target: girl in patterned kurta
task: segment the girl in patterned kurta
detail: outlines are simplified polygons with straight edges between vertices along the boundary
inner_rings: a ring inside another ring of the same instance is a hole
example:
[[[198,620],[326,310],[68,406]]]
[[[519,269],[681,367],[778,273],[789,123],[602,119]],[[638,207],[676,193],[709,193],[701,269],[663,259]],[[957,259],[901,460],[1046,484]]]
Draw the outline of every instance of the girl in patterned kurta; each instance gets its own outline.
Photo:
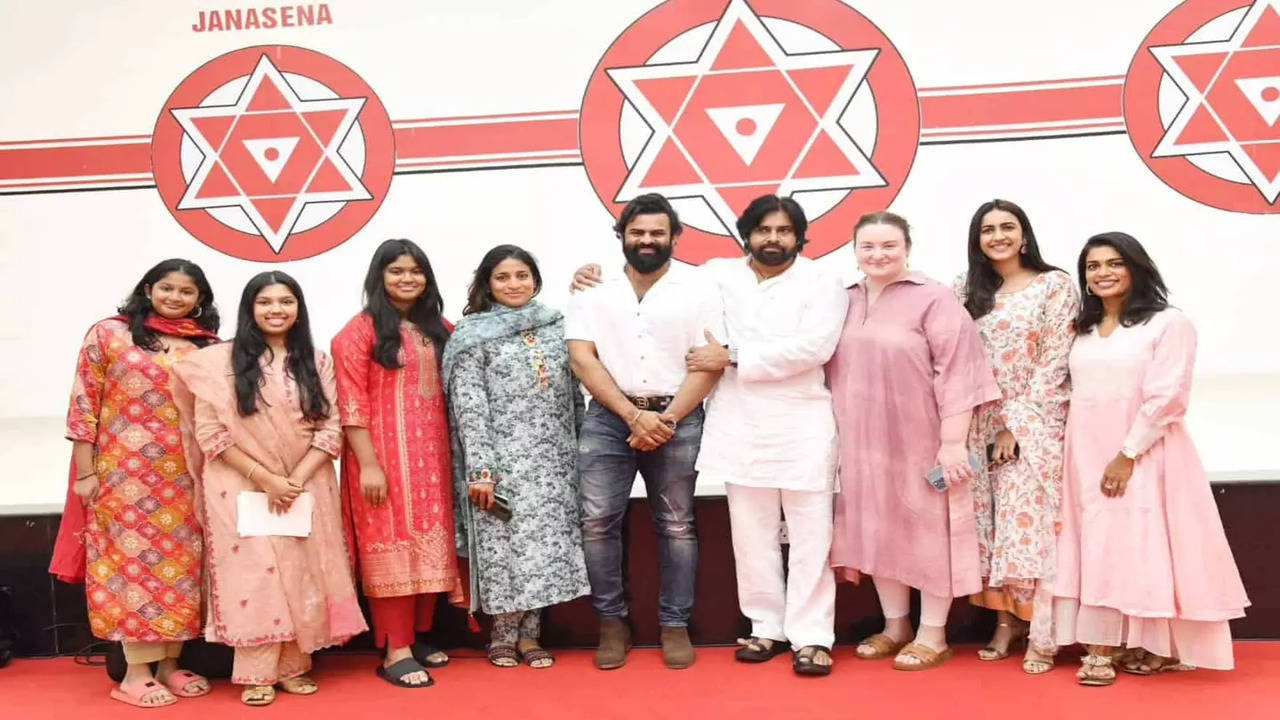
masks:
[[[1069,390],[1067,362],[1073,336],[1071,324],[1079,303],[1071,276],[1043,261],[1028,217],[1017,204],[997,199],[980,205],[969,227],[969,271],[956,280],[955,291],[977,324],[1003,397],[978,409],[972,422],[970,444],[976,448],[992,447],[989,472],[977,474],[973,487],[984,590],[972,596],[972,603],[998,611],[997,629],[990,643],[978,653],[982,661],[1007,658],[1012,641],[1030,635],[1022,669],[1032,675],[1051,670],[1055,651],[1051,628],[1052,589],[1058,512],[1060,508],[1063,436]]]
[[[430,631],[438,593],[449,592],[462,603],[455,548],[448,417],[438,366],[439,351],[447,344],[449,329],[441,314],[443,305],[430,264],[422,249],[408,240],[387,240],[375,252],[363,286],[367,305],[333,340],[332,348],[337,370],[339,412],[348,442],[342,461],[343,504],[348,525],[348,541],[357,556],[363,590],[369,601],[376,646],[387,648],[379,675],[397,686],[426,687],[433,682],[425,667],[439,667],[449,661],[445,654],[415,640],[415,631]]]
[[[329,357],[313,348],[305,302],[297,282],[283,272],[266,272],[251,278],[241,296],[235,340],[193,353],[174,368],[179,378],[174,395],[182,408],[187,459],[200,487],[207,550],[208,606],[205,639],[235,647],[231,682],[246,686],[240,697],[248,705],[267,705],[275,699],[274,684],[291,694],[310,695],[319,687],[308,675],[313,651],[342,642],[367,629],[357,602],[342,527],[337,480],[332,463],[342,447],[333,365]],[[239,536],[238,499],[242,492],[265,492],[272,512],[286,511],[304,491],[314,500],[309,536]]]
[[[219,320],[210,286],[200,268],[185,260],[171,258],[147,271],[117,315],[92,326],[81,348],[67,422],[67,437],[74,442],[71,487],[51,570],[63,580],[86,583],[90,628],[97,638],[122,642],[128,667],[121,684],[110,696],[129,704],[154,707],[210,692],[207,680],[176,666],[183,641],[199,636],[202,531],[193,506],[193,483],[184,458],[177,411],[170,391],[170,367],[184,355],[217,340]],[[154,675],[149,664],[158,663]]]
[[[576,473],[576,429],[584,403],[570,370],[561,312],[531,301],[542,285],[536,262],[526,251],[506,244],[488,252],[476,272],[466,310],[444,352],[444,375],[458,443],[454,457],[460,551],[470,558],[472,611],[478,607],[495,617],[489,652],[490,662],[501,667],[514,666],[521,655],[531,667],[549,667],[554,659],[539,643],[541,608],[590,593],[581,540],[579,492]],[[492,512],[497,495],[509,502],[511,517],[505,521]]]

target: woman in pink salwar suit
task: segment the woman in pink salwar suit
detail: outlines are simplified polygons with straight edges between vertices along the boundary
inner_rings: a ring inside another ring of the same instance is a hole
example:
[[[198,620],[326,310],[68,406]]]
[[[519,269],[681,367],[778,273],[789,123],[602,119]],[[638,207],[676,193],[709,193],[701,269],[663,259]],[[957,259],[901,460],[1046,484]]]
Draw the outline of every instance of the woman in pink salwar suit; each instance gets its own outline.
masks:
[[[855,253],[866,278],[849,290],[850,306],[841,339],[827,370],[838,427],[840,493],[837,497],[831,563],[840,579],[856,581],[862,573],[873,576],[886,620],[886,630],[862,642],[857,655],[866,659],[895,656],[898,670],[921,670],[936,666],[950,657],[943,630],[952,598],[977,593],[981,586],[967,434],[974,407],[1001,397],[975,325],[949,288],[905,268],[911,239],[906,221],[890,213],[876,213],[860,220],[854,234]],[[910,645],[909,589],[922,591],[922,617],[919,631]],[[942,465],[948,489],[939,492],[925,478],[934,465]]]
[[[291,693],[312,694],[318,685],[306,675],[315,650],[340,644],[367,628],[357,603],[341,519],[340,499],[333,461],[342,449],[333,363],[327,355],[311,348],[300,287],[287,275],[277,272],[254,277],[244,291],[235,343],[222,343],[191,354],[174,368],[184,389],[178,393],[185,428],[195,440],[185,445],[199,488],[206,534],[207,608],[206,639],[235,647],[232,682],[249,686],[241,697],[247,705],[264,705],[274,700],[274,683]],[[274,509],[284,509],[304,491],[315,499],[309,537],[264,536],[240,537],[237,524],[237,496],[243,492],[266,492]],[[258,343],[266,335],[264,351],[256,357],[259,367],[253,412],[242,416],[237,390],[238,375],[247,375],[234,346],[255,344],[246,327],[258,322]],[[289,334],[289,343],[272,348],[273,330]],[[290,304],[294,314],[288,327],[273,312],[289,320]],[[310,368],[299,356],[310,355]]]
[[[1085,685],[1109,685],[1116,679],[1111,650],[1122,645],[1130,650],[1120,668],[1141,675],[1194,666],[1225,670],[1234,667],[1228,620],[1242,616],[1249,605],[1203,468],[1184,423],[1192,379],[1196,341],[1195,330],[1185,315],[1167,305],[1165,287],[1155,266],[1137,240],[1120,232],[1091,237],[1080,256],[1079,271],[1085,298],[1070,359],[1072,390],[1066,430],[1062,523],[1057,549],[1054,618],[1059,645],[1078,642],[1091,646],[1077,678]]]

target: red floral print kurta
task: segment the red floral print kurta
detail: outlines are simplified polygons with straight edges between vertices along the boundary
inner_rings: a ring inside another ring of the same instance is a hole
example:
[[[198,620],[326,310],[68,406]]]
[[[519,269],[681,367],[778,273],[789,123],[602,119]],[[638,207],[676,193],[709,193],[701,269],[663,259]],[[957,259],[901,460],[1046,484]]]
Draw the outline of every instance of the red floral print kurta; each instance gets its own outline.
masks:
[[[343,504],[347,513],[351,545],[355,549],[364,593],[370,597],[393,597],[424,593],[451,592],[456,603],[462,601],[455,546],[448,416],[434,344],[409,322],[401,324],[401,369],[386,369],[372,358],[376,337],[371,317],[363,312],[351,320],[335,338],[331,346],[336,367],[341,424],[346,427],[363,427],[369,431],[379,463],[387,479],[387,499],[380,507],[369,506],[361,493],[360,464],[349,446],[342,458]]]
[[[80,352],[67,420],[67,439],[94,444],[94,468],[101,482],[100,493],[88,509],[84,538],[87,564],[85,581],[90,628],[95,636],[107,640],[133,642],[181,641],[198,636],[200,628],[201,527],[193,506],[193,482],[184,459],[178,413],[170,391],[171,365],[197,347],[185,338],[161,337],[165,351],[153,352],[134,346],[127,323],[111,318],[95,324],[87,334]]]

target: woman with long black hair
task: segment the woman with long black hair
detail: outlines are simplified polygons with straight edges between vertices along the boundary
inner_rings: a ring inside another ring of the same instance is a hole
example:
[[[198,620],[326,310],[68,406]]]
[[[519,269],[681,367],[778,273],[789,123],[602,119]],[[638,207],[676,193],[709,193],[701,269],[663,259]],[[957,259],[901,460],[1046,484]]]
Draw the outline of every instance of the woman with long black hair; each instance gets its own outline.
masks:
[[[255,275],[242,291],[235,340],[193,353],[175,368],[183,384],[178,396],[184,408],[183,425],[195,440],[187,444],[188,461],[200,482],[206,536],[209,615],[206,638],[236,648],[231,682],[246,686],[241,699],[249,706],[272,703],[275,683],[288,693],[310,695],[318,686],[308,675],[313,651],[343,642],[367,628],[357,603],[341,525],[340,501],[333,463],[343,445],[336,404],[334,369],[330,357],[314,348],[302,289],[292,277],[278,270]],[[272,512],[285,513],[297,502],[312,509],[307,536],[241,536],[238,516],[254,502],[265,502]]]
[[[85,582],[91,632],[98,638],[122,642],[128,668],[121,684],[110,693],[113,698],[135,706],[154,707],[209,693],[208,680],[177,667],[183,641],[200,635],[202,528],[195,511],[193,482],[184,459],[178,417],[171,390],[171,367],[182,357],[218,339],[219,318],[211,289],[200,267],[184,259],[167,259],[147,271],[114,316],[92,325],[80,349],[65,435],[74,442],[70,489],[50,571],[66,582]]]
[[[1056,524],[1061,494],[1063,439],[1069,391],[1067,361],[1073,339],[1072,322],[1079,303],[1071,276],[1043,260],[1031,222],[1020,205],[997,198],[981,204],[971,219],[968,235],[968,271],[955,282],[956,293],[976,323],[1002,397],[979,407],[972,416],[970,446],[988,450],[989,472],[975,474],[973,489],[983,591],[972,596],[972,603],[997,611],[997,628],[988,646],[978,651],[980,660],[992,661],[1007,658],[1013,641],[1028,640],[1022,667],[1029,675],[1050,671],[1056,649],[1052,637],[1051,616]]]
[[[416,632],[430,631],[438,594],[449,592],[456,603],[462,602],[454,539],[448,412],[438,366],[451,328],[442,316],[443,304],[432,268],[426,254],[410,240],[394,239],[383,242],[374,253],[364,283],[365,307],[336,335],[331,346],[336,369],[339,414],[347,442],[342,461],[343,499],[349,542],[357,558],[364,595],[368,598],[376,646],[386,648],[379,676],[399,687],[426,687],[433,683],[426,669],[448,663],[446,654],[414,639]]]
[[[1055,632],[1060,645],[1078,642],[1089,647],[1076,678],[1083,685],[1109,685],[1115,682],[1114,654],[1120,646],[1128,649],[1119,666],[1128,673],[1148,675],[1197,667],[1225,670],[1234,666],[1229,620],[1243,616],[1248,602],[1207,478],[1184,421],[1193,379],[1197,332],[1188,317],[1168,304],[1166,286],[1153,260],[1135,238],[1120,231],[1091,236],[1079,254],[1078,273],[1084,301],[1074,324],[1076,336],[1069,358],[1072,385],[1066,429],[1061,533],[1058,538],[1054,607]]]
[[[499,245],[485,254],[474,274],[467,305],[443,356],[443,374],[457,440],[454,456],[459,544],[470,560],[471,610],[481,609],[495,618],[487,657],[498,667],[514,667],[522,659],[533,668],[548,668],[555,660],[539,643],[541,609],[590,593],[581,536],[576,436],[585,403],[570,368],[562,313],[533,300],[543,284],[536,261],[528,252],[514,245]]]

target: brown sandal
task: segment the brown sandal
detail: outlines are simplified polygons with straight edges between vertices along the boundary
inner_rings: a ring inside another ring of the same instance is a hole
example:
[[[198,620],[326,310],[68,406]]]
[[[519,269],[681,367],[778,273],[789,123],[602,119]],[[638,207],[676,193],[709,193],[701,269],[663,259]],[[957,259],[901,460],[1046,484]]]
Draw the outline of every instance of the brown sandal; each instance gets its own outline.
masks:
[[[921,671],[936,668],[952,657],[953,650],[949,647],[941,651],[937,651],[925,645],[913,642],[903,647],[895,658],[893,666],[895,670],[908,671]],[[916,663],[904,663],[901,658],[905,656],[915,658],[921,661]]]
[[[899,642],[884,633],[879,633],[862,640],[854,651],[857,658],[867,660],[877,660],[895,656],[908,644],[904,642]],[[873,654],[865,654],[860,651],[863,646],[869,646],[874,650]]]
[[[1194,670],[1194,666],[1185,664],[1174,658],[1168,658],[1140,649],[1136,649],[1123,657],[1119,662],[1120,669],[1131,674],[1143,676],[1155,675],[1166,672],[1183,672]]]
[[[488,649],[487,654],[488,660],[493,665],[504,669],[518,667],[520,663],[519,655],[514,645],[507,644],[491,644]]]

